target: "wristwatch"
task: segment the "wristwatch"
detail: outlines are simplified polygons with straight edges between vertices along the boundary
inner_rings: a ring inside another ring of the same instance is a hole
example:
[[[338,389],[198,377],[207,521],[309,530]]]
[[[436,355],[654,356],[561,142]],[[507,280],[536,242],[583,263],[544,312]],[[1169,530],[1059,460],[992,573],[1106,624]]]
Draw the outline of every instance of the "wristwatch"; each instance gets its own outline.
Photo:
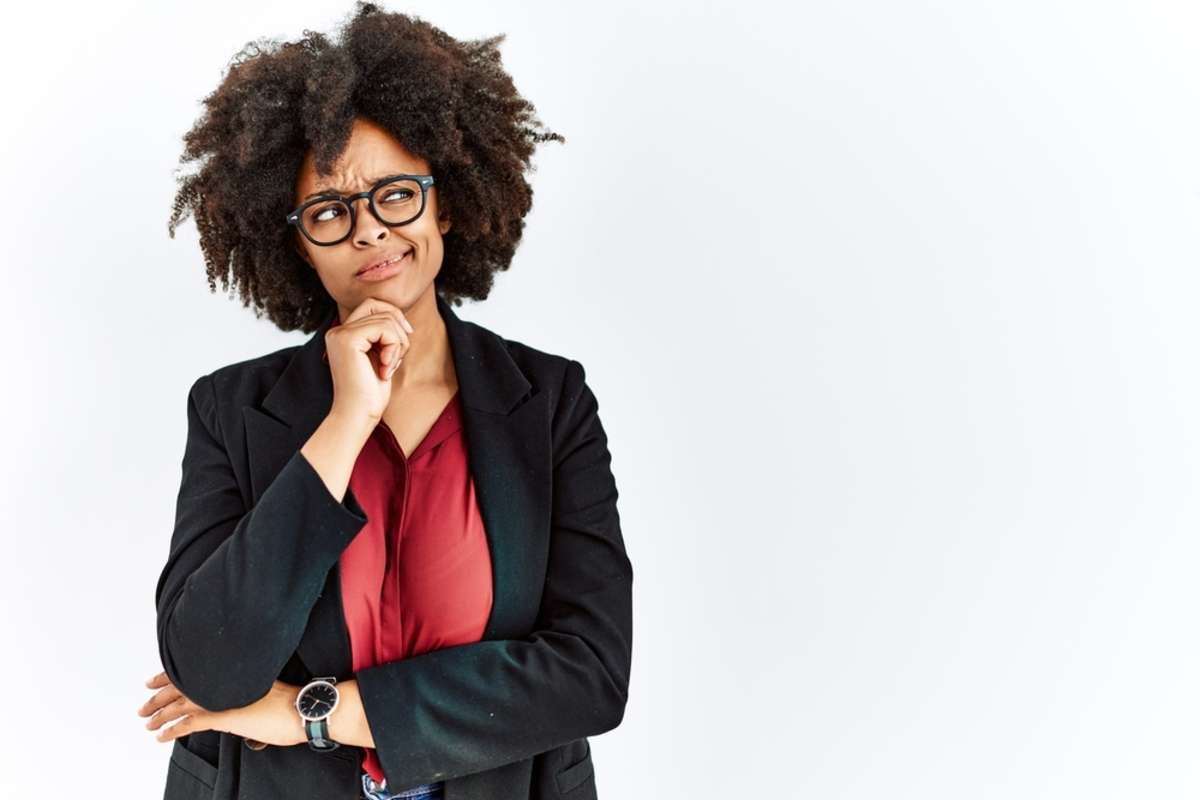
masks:
[[[338,748],[340,744],[330,738],[327,720],[336,708],[340,699],[335,677],[322,677],[313,679],[299,691],[295,704],[304,726],[310,749],[324,753]]]

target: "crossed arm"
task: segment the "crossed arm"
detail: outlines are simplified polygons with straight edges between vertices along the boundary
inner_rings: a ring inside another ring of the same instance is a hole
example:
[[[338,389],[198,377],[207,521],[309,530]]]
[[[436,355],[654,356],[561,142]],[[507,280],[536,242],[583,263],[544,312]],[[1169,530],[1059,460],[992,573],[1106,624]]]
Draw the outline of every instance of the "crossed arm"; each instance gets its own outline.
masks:
[[[345,705],[331,718],[331,737],[345,743],[375,748],[391,785],[411,785],[481,771],[532,756],[572,740],[612,729],[623,719],[630,667],[632,570],[621,535],[610,456],[595,397],[578,362],[569,361],[556,417],[552,529],[547,578],[536,628],[528,638],[468,643],[358,670],[353,681],[339,681]],[[350,493],[339,503],[301,452],[294,455],[250,511],[245,510],[216,422],[216,400],[209,378],[194,383],[188,399],[188,436],[170,555],[156,587],[159,649],[165,673],[179,692],[210,713],[245,708],[268,696],[301,637],[330,568],[367,520]]]
[[[265,696],[245,707],[217,711],[205,709],[183,694],[173,685],[165,672],[160,672],[146,681],[146,687],[158,691],[138,709],[138,716],[147,717],[146,729],[159,731],[155,738],[160,742],[170,742],[177,738],[199,731],[214,730],[227,732],[244,738],[251,749],[262,749],[270,745],[283,746],[304,744],[307,737],[294,707],[301,687],[276,680]],[[363,708],[356,680],[339,681],[340,700],[328,721],[330,738],[342,744],[374,748],[375,744]]]

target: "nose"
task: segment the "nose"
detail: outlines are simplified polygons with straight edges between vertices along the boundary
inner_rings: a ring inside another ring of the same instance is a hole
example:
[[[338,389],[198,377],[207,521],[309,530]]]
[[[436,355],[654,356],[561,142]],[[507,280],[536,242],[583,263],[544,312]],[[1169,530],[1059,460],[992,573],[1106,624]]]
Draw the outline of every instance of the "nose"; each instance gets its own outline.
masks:
[[[371,211],[369,200],[366,196],[353,199],[352,203],[361,203],[356,207],[355,220],[355,229],[353,233],[354,242],[359,244],[381,239],[386,237],[388,233],[388,226],[384,225]]]

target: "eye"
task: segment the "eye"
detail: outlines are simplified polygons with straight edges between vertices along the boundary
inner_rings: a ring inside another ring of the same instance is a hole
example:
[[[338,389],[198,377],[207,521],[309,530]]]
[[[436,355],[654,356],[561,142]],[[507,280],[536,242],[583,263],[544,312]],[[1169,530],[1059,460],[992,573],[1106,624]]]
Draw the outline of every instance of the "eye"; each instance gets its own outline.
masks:
[[[327,222],[335,217],[331,215],[340,215],[344,213],[340,204],[333,204],[320,209],[313,214],[313,220],[317,222]]]
[[[415,193],[407,189],[394,188],[386,191],[382,199],[385,203],[391,201],[394,197],[399,196],[399,201],[405,201],[416,195]]]

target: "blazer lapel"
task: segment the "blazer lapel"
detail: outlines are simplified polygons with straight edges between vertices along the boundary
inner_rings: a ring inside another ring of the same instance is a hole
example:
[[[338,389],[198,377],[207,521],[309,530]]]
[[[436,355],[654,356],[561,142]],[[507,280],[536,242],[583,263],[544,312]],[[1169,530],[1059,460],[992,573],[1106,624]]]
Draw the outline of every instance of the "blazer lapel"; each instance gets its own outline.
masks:
[[[469,463],[492,560],[493,604],[482,638],[486,640],[525,636],[535,622],[541,596],[549,544],[551,471],[550,412],[545,394],[534,390],[499,336],[478,325],[460,319],[439,295],[436,304],[446,325],[459,386]],[[332,405],[333,387],[328,365],[322,360],[325,333],[336,318],[336,309],[297,351],[259,406],[243,406],[249,470],[254,503],[320,424]],[[345,679],[353,674],[350,643],[341,600],[339,564],[334,563],[296,651],[311,675],[333,675]]]

